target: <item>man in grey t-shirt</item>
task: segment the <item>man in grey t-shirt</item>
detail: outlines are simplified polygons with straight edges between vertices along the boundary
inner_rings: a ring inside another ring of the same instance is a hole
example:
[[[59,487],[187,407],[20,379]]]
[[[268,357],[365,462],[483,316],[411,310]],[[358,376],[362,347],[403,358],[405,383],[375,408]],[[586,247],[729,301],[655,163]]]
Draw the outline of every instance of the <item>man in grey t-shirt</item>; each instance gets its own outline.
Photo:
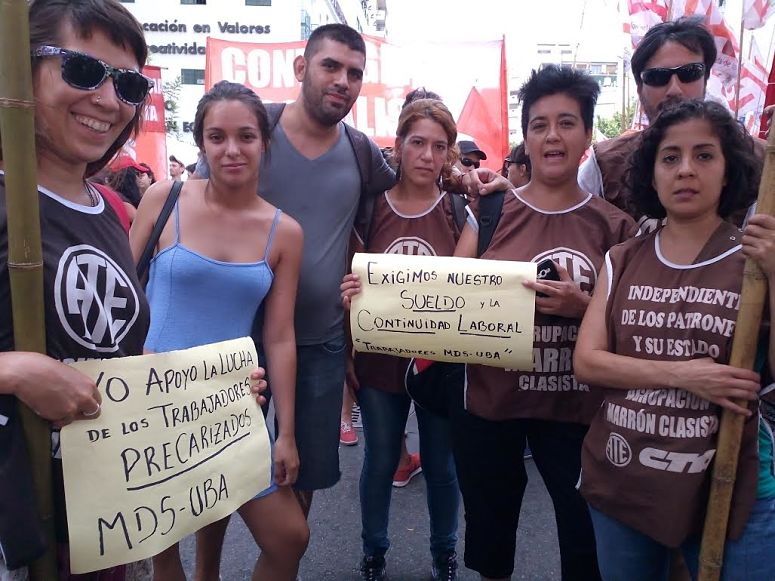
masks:
[[[357,161],[341,121],[349,112],[360,92],[366,59],[364,42],[359,33],[345,25],[335,24],[317,28],[310,37],[303,55],[294,60],[294,74],[301,83],[301,94],[285,107],[272,134],[269,154],[263,157],[258,189],[265,199],[289,214],[301,224],[305,238],[296,309],[297,375],[295,430],[300,466],[296,489],[304,511],[308,513],[313,491],[333,486],[340,478],[338,450],[340,413],[345,372],[345,339],[339,286],[346,269],[347,244],[361,193],[361,179]],[[391,186],[395,177],[374,145],[372,183],[381,182],[380,189]]]

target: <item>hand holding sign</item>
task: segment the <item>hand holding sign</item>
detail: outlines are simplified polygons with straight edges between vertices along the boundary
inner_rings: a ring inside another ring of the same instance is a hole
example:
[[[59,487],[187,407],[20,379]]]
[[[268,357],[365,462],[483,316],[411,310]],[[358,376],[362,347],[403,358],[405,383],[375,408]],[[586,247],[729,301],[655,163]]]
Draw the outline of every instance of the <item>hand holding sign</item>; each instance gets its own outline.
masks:
[[[263,417],[254,397],[261,374],[255,372],[257,358],[252,339],[245,338],[170,353],[76,363],[72,366],[94,380],[103,398],[102,413],[98,419],[70,424],[61,431],[61,440],[72,571],[82,573],[150,557],[192,532],[231,513],[270,484],[270,444]]]
[[[361,293],[350,295],[351,304],[350,322],[355,349],[360,351],[444,361],[475,363],[514,369],[532,369],[534,306],[534,292],[520,285],[523,279],[535,280],[536,266],[531,263],[460,258],[398,255],[394,254],[355,254],[352,271],[360,278]],[[354,281],[345,281],[342,286],[343,294],[355,288]]]

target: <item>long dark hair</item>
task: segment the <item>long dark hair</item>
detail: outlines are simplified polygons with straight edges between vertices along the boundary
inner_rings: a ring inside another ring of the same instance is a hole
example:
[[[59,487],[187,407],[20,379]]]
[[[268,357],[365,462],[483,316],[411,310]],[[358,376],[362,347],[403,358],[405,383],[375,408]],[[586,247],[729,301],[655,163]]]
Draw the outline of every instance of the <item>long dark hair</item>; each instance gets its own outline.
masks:
[[[140,202],[141,197],[141,193],[137,184],[137,178],[140,172],[133,168],[127,167],[113,173],[108,177],[107,185],[119,193],[124,200],[137,208]]]
[[[195,116],[193,131],[194,142],[204,154],[204,119],[210,107],[214,102],[232,100],[241,102],[255,114],[262,141],[264,155],[268,153],[270,134],[268,114],[261,100],[255,92],[241,84],[225,81],[219,81],[199,101]]]

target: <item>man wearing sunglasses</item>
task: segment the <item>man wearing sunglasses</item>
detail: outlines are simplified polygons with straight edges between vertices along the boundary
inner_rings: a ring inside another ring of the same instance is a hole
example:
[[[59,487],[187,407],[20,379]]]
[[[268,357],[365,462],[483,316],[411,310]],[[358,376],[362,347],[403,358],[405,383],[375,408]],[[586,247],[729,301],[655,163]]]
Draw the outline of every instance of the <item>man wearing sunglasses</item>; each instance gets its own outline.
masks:
[[[706,86],[717,52],[713,37],[697,18],[682,18],[672,22],[661,23],[651,28],[642,39],[631,59],[631,66],[642,108],[649,119],[654,119],[666,105],[688,99],[702,99],[705,95]],[[628,211],[626,200],[628,194],[623,179],[630,154],[640,145],[640,132],[629,131],[618,137],[592,145],[592,153],[580,167],[578,180],[582,189],[601,196],[621,209]],[[637,221],[643,217],[633,216]]]
[[[455,165],[464,175],[475,169],[479,169],[482,161],[487,159],[486,155],[478,146],[474,141],[462,140],[457,143],[460,153],[460,157]]]

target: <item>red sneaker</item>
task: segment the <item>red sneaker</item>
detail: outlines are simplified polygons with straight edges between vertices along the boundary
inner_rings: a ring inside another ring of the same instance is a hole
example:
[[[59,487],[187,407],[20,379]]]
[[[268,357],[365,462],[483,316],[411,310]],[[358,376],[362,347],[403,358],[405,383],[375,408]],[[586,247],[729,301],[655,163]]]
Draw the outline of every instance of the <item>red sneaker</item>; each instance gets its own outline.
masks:
[[[358,436],[351,423],[345,421],[341,421],[340,428],[340,444],[348,446],[353,446],[358,444]]]
[[[404,466],[399,466],[394,475],[392,485],[395,487],[405,487],[415,475],[419,474],[422,470],[419,453],[409,454],[409,462]]]

